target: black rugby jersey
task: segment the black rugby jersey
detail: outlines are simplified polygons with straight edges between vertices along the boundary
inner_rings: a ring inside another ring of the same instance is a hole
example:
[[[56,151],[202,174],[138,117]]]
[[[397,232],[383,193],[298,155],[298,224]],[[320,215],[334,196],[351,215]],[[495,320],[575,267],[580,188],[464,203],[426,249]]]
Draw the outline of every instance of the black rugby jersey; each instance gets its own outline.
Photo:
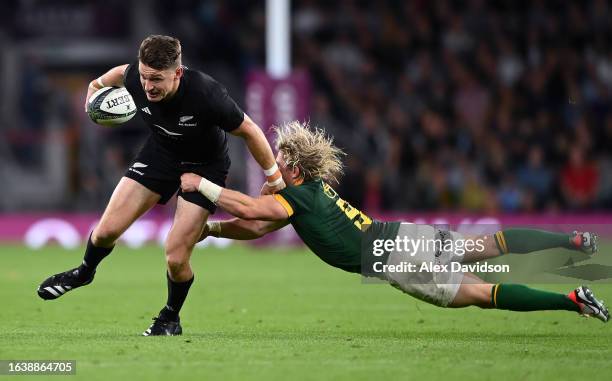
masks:
[[[226,159],[228,152],[226,133],[239,127],[244,118],[244,113],[228,94],[226,88],[208,75],[198,71],[185,68],[177,92],[172,98],[158,102],[149,102],[141,85],[137,62],[128,65],[124,75],[124,85],[133,98],[139,113],[152,132],[152,139],[162,148],[170,154],[181,160],[205,163],[213,161]]]

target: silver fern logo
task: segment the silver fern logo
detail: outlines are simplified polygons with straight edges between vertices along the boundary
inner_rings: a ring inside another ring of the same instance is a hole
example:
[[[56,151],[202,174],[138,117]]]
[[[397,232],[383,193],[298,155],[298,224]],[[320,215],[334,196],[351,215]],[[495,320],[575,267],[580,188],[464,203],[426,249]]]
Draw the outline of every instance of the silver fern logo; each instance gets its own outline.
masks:
[[[178,126],[184,127],[188,127],[197,126],[197,122],[193,121],[194,116],[181,116],[180,118],[179,116],[179,121]],[[190,121],[192,121],[191,123],[187,123]]]

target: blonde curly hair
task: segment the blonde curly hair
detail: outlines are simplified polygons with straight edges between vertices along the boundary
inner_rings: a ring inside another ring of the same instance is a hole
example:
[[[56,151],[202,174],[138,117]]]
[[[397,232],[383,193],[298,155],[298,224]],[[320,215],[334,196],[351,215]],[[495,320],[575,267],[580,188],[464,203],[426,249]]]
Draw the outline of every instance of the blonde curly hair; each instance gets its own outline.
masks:
[[[320,179],[327,182],[332,182],[339,183],[338,178],[343,174],[343,165],[340,157],[346,155],[343,151],[333,145],[333,139],[325,134],[325,130],[318,128],[311,129],[308,122],[291,121],[280,126],[273,127],[276,136],[276,148],[282,155],[288,167],[293,168],[298,167],[305,181]]]

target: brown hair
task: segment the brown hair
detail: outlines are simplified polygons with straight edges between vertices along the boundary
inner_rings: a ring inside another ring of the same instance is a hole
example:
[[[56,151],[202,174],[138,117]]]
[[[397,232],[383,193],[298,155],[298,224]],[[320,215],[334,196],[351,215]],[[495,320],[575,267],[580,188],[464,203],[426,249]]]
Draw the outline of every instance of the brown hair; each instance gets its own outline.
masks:
[[[157,70],[164,70],[170,68],[176,67],[181,64],[181,45],[179,40],[173,37],[161,35],[150,35],[142,41],[139,50],[138,59],[145,65]]]

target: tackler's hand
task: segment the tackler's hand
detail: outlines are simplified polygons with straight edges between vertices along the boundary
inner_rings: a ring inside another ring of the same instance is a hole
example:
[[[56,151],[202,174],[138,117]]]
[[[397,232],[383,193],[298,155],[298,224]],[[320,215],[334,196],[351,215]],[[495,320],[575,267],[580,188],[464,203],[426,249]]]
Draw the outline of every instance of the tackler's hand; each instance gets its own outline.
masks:
[[[184,173],[181,177],[181,188],[183,192],[195,192],[199,191],[199,187],[202,177],[193,173]]]
[[[271,183],[268,181],[263,184],[260,194],[263,195],[271,195],[278,192],[286,187],[286,185],[283,180],[281,176],[275,182]]]
[[[207,224],[205,224],[204,228],[198,240],[198,242],[200,242],[207,238],[210,234],[210,227],[208,222]]]

